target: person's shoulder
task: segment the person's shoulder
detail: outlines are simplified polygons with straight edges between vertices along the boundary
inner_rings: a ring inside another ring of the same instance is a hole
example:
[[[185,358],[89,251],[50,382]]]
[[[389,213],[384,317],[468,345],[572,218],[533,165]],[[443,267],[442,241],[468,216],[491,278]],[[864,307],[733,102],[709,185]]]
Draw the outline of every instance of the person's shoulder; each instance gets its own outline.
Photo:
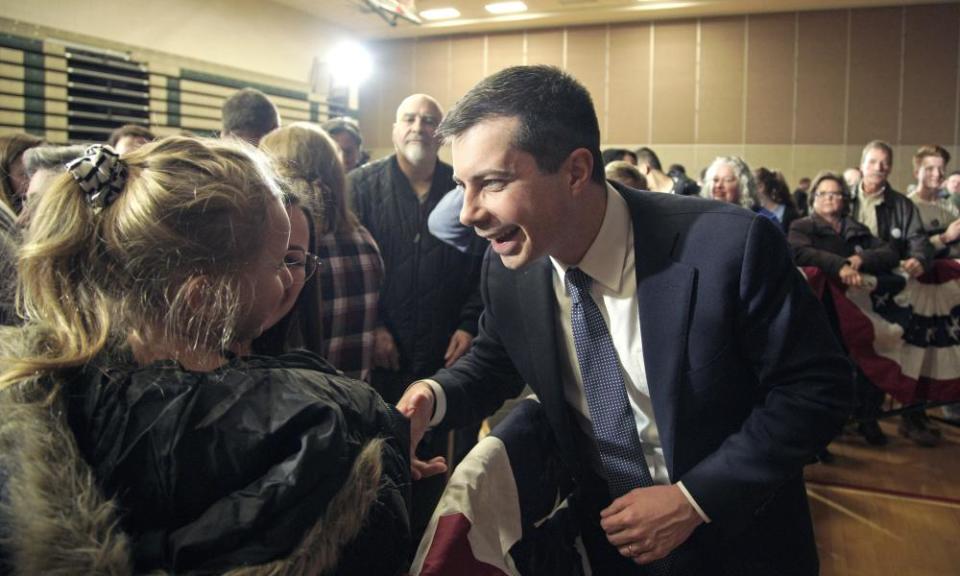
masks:
[[[667,224],[688,222],[698,220],[741,226],[747,226],[757,216],[752,212],[739,206],[697,196],[686,196],[621,188],[620,193],[626,200],[634,219],[639,218],[647,222]]]
[[[375,186],[377,181],[383,178],[390,173],[391,166],[394,156],[391,155],[386,157],[366,164],[351,171],[348,178],[351,187],[355,193],[360,193]]]

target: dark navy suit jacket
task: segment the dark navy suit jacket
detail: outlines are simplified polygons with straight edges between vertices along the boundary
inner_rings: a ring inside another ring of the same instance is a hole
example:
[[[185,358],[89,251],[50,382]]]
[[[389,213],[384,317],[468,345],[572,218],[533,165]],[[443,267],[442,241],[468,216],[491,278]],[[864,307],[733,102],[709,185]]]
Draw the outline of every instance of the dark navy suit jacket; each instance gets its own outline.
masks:
[[[839,430],[849,413],[851,368],[830,329],[820,304],[792,263],[783,235],[770,221],[737,207],[707,200],[618,188],[630,208],[634,231],[638,299],[645,369],[670,481],[681,481],[712,521],[697,528],[688,544],[714,573],[765,574],[816,574],[818,563],[801,471]],[[520,270],[508,270],[490,250],[484,261],[481,289],[485,307],[478,335],[470,351],[453,367],[435,375],[448,397],[444,427],[484,418],[528,383],[540,398],[563,458],[575,478],[587,463],[575,447],[576,426],[562,392],[555,327],[557,306],[553,289],[551,261],[545,257]]]

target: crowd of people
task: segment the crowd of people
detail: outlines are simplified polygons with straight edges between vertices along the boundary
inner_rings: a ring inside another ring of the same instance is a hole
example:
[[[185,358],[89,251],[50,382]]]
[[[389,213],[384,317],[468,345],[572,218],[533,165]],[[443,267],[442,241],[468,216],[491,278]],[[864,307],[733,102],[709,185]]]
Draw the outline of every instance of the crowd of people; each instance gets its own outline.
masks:
[[[870,445],[887,442],[877,422],[885,394],[849,364],[832,323],[795,269],[812,265],[848,287],[898,268],[914,278],[931,269],[933,259],[960,256],[960,172],[947,173],[950,156],[942,146],[922,146],[913,158],[916,183],[907,197],[889,185],[893,148],[879,140],[865,145],[860,166],[801,179],[793,193],[781,172],[733,156],[716,158],[694,181],[679,164],[667,169],[652,148],[600,150],[596,116],[586,90],[567,75],[549,67],[515,67],[482,80],[448,115],[430,95],[412,94],[397,107],[391,156],[370,160],[358,122],[349,118],[282,124],[278,108],[258,89],[239,90],[224,103],[220,139],[180,135],[157,138],[144,126],[120,126],[103,144],[56,146],[28,134],[0,136],[0,407],[0,566],[23,573],[260,570],[249,573],[403,573],[444,489],[445,475],[474,444],[481,421],[527,385],[538,394],[562,456],[582,494],[579,524],[595,574],[626,574],[638,563],[692,575],[711,563],[741,574],[763,574],[787,564],[809,574],[817,559],[799,470],[814,458],[831,459],[825,447],[853,411],[856,427]],[[921,410],[904,414],[900,433],[925,447],[937,444],[940,433]],[[444,140],[452,144],[453,166],[437,157]],[[631,512],[643,504],[657,515],[641,517]]]

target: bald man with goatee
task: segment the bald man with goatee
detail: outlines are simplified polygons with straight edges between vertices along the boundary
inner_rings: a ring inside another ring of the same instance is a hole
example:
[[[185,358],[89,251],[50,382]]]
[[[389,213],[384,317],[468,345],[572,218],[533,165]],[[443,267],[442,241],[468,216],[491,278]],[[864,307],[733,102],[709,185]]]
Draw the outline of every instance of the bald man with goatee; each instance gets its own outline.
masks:
[[[432,374],[443,366],[449,366],[469,349],[482,307],[479,291],[481,256],[462,253],[436,239],[427,229],[428,217],[442,197],[455,187],[452,167],[438,159],[440,143],[435,133],[444,113],[436,100],[426,94],[414,94],[404,99],[398,107],[392,135],[395,154],[357,169],[350,176],[352,202],[357,216],[379,244],[385,265],[385,279],[380,299],[380,317],[376,335],[372,384],[388,402],[396,403],[409,383]],[[415,533],[423,530],[442,489],[442,476],[415,483],[413,523]],[[424,457],[446,455],[446,441],[442,435],[427,444]],[[476,440],[476,431],[460,434],[456,451],[460,453]]]

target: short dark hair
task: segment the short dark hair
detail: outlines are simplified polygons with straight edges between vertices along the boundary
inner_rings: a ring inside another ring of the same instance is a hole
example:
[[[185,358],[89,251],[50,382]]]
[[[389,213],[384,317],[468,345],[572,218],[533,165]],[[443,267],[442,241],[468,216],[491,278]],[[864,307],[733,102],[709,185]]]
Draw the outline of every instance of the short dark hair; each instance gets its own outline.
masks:
[[[886,155],[891,166],[892,166],[894,157],[893,154],[893,149],[890,144],[882,140],[872,140],[865,145],[862,151],[860,163],[861,167],[867,155],[872,150],[877,149],[882,150]]]
[[[154,140],[155,136],[147,127],[135,124],[125,124],[113,130],[108,139],[107,144],[114,148],[122,138],[127,137],[142,138],[148,141]]]
[[[638,164],[645,164],[658,171],[662,171],[662,165],[658,157],[654,151],[648,147],[642,147],[636,150],[636,155],[638,159]]]
[[[836,183],[840,186],[843,203],[840,213],[841,218],[849,215],[851,199],[851,194],[850,190],[842,176],[830,171],[822,171],[815,176],[811,186],[808,198],[808,204],[812,212],[816,197],[816,193],[821,183],[825,181],[832,181]]]
[[[357,121],[352,118],[346,117],[336,117],[328,120],[322,124],[322,129],[327,132],[330,136],[334,136],[340,133],[347,133],[353,137],[358,147],[362,145],[363,141]]]
[[[762,185],[768,197],[776,203],[784,205],[795,205],[787,183],[781,172],[762,167],[755,170],[754,175],[755,180],[758,186]]]
[[[597,183],[604,183],[604,166],[600,149],[600,134],[598,120],[589,92],[571,76],[555,67],[539,65],[509,67],[485,78],[467,92],[443,120],[436,133],[445,140],[459,135],[485,120],[496,118],[516,118],[520,121],[512,143],[516,148],[532,155],[541,171],[554,174],[575,149],[584,148],[590,152],[593,160],[591,179]]]
[[[602,151],[602,156],[604,167],[611,162],[624,160],[628,156],[636,160],[636,156],[632,151],[621,148],[609,148]]]
[[[249,137],[258,141],[265,134],[278,127],[279,123],[279,113],[276,107],[264,93],[254,88],[244,88],[235,93],[225,101],[222,107],[222,133],[226,135],[235,134],[245,138]]]

